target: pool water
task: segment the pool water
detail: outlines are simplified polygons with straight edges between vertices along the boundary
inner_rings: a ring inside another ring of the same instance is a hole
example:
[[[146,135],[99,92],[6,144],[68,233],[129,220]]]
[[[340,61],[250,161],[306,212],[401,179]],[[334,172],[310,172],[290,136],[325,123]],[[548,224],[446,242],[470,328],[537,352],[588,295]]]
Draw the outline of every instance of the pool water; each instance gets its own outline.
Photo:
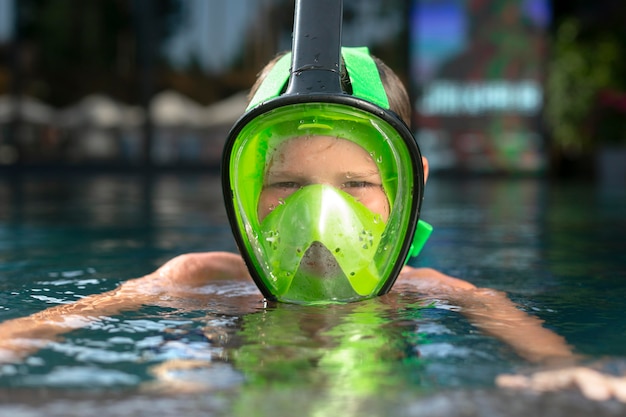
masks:
[[[217,282],[202,288],[197,300],[175,300],[110,317],[97,317],[84,329],[72,331],[16,364],[0,364],[0,415],[82,415],[96,403],[104,415],[323,415],[487,415],[524,415],[530,411],[550,410],[550,415],[618,414],[624,411],[620,404],[600,405],[583,401],[574,392],[551,395],[551,408],[544,407],[545,396],[507,392],[493,387],[497,374],[533,368],[506,345],[480,332],[460,314],[457,307],[400,287],[384,297],[353,304],[325,307],[263,304],[253,284],[245,282]],[[623,187],[606,187],[590,182],[551,182],[534,178],[503,179],[491,178],[458,179],[434,177],[428,183],[422,217],[435,226],[434,234],[414,266],[430,266],[484,287],[505,291],[522,309],[545,320],[545,325],[566,338],[586,358],[623,363],[626,343],[626,316],[623,309],[626,293],[626,192]],[[151,272],[170,258],[189,251],[236,250],[222,205],[219,177],[211,175],[61,175],[26,174],[0,178],[0,322],[115,288],[122,281]]]

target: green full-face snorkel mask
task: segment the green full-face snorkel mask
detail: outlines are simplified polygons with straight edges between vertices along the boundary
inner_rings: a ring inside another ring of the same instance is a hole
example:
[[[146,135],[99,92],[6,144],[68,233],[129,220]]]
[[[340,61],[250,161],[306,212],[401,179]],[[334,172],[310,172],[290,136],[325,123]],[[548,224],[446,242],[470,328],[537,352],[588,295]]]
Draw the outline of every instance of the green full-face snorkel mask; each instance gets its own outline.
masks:
[[[222,172],[224,198],[229,218],[238,246],[255,282],[268,300],[312,304],[355,301],[386,293],[391,287],[408,258],[417,254],[433,229],[418,218],[423,195],[424,175],[419,149],[409,129],[397,115],[389,110],[389,103],[376,65],[366,48],[340,48],[342,9],[341,2],[336,0],[298,0],[295,6],[293,53],[278,60],[258,89],[246,112],[230,131],[224,150]],[[380,183],[366,185],[379,188],[388,213],[375,212],[357,196],[333,184],[315,180],[319,176],[311,173],[311,165],[321,172],[345,172],[348,178],[351,174],[350,167],[335,161],[333,166],[327,158],[316,160],[316,153],[304,154],[303,160],[291,160],[286,148],[297,146],[297,140],[349,142],[353,150],[349,155],[363,153],[373,166]],[[289,188],[290,192],[270,207],[265,207],[265,195],[272,187]],[[268,180],[269,172],[279,162],[289,167],[277,186]],[[349,76],[349,85],[345,90],[342,86],[341,70]]]

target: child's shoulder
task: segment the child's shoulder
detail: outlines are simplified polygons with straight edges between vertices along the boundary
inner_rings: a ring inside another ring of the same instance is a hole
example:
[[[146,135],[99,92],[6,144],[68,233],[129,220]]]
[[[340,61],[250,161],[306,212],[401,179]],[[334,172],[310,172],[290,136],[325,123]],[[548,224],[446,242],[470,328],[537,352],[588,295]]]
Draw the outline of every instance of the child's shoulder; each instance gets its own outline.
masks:
[[[408,266],[405,266],[398,277],[398,283],[400,284],[404,283],[423,291],[428,291],[452,289],[458,289],[467,290],[476,289],[476,286],[467,281],[447,275],[441,272],[431,268],[416,268]]]
[[[189,253],[177,256],[169,261],[156,271],[155,274],[174,282],[179,285],[200,286],[204,285],[213,280],[234,279],[245,279],[249,277],[249,273],[243,260],[240,255],[227,252],[201,252],[197,253]]]

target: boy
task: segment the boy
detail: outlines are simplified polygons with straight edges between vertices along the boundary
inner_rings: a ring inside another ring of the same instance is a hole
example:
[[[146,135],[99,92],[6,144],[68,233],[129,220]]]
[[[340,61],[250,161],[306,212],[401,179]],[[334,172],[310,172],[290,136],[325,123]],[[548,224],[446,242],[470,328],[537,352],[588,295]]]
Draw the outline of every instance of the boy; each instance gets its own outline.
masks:
[[[306,240],[307,246],[295,260],[284,261],[281,248],[278,255],[278,273],[270,266],[271,248],[254,246],[253,237],[243,237],[242,250],[246,250],[246,238],[252,243],[246,264],[240,255],[222,252],[184,254],[171,260],[151,274],[123,283],[115,290],[86,297],[72,304],[56,306],[29,316],[0,323],[0,361],[16,361],[67,331],[86,326],[95,317],[114,315],[146,305],[174,305],[163,296],[183,302],[199,297],[198,289],[216,280],[248,280],[253,278],[265,296],[288,302],[331,301],[352,301],[375,296],[389,278],[385,257],[372,269],[369,265],[362,281],[350,279],[351,259],[344,261],[334,255],[334,248],[296,232],[295,239]],[[290,134],[270,147],[263,159],[265,168],[257,185],[258,201],[254,200],[252,209],[244,207],[238,217],[257,222],[259,236],[266,236],[265,224],[281,225],[285,222],[297,221],[291,216],[277,220],[275,213],[295,206],[296,195],[307,190],[330,196],[333,212],[339,207],[360,211],[354,221],[371,226],[378,222],[387,227],[402,210],[393,210],[394,205],[402,198],[399,189],[384,183],[390,181],[382,171],[385,167],[365,147],[358,144],[359,138],[349,139],[321,134],[298,136]],[[404,266],[404,258],[395,261],[400,267],[396,286],[428,296],[435,296],[460,307],[463,314],[481,330],[509,344],[521,356],[535,363],[572,364],[575,358],[570,348],[561,337],[542,327],[540,320],[519,310],[503,293],[489,289],[479,289],[470,283],[431,269]],[[576,369],[566,374],[548,374],[543,385],[521,377],[501,378],[502,385],[543,388],[558,388],[575,382],[590,396],[601,399],[613,396],[626,400],[623,381],[608,377],[590,378],[588,373]],[[405,121],[410,121],[410,105],[407,94],[396,75],[379,60],[374,59],[391,111],[396,113]],[[279,59],[271,62],[263,71],[251,94],[253,98]],[[294,271],[284,286],[281,282],[282,262]],[[428,177],[428,163],[425,157],[416,162],[422,167],[424,184]],[[242,299],[241,314],[251,309]],[[346,278],[342,285],[333,285],[339,276]],[[319,239],[325,242],[333,236],[321,234]],[[278,285],[266,277],[277,275]],[[249,224],[243,221],[242,229],[250,229]],[[596,392],[589,389],[589,382],[594,385]],[[316,297],[308,298],[312,291]]]

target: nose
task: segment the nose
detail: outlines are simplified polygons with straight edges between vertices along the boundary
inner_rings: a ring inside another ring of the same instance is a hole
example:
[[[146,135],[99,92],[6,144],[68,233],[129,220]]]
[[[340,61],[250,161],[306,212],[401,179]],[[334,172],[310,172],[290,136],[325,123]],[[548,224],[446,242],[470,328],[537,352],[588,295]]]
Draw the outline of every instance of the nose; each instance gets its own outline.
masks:
[[[331,278],[335,277],[339,274],[341,274],[341,270],[332,252],[321,243],[316,241],[312,243],[310,247],[306,251],[301,262],[301,268],[314,275],[320,278]]]

